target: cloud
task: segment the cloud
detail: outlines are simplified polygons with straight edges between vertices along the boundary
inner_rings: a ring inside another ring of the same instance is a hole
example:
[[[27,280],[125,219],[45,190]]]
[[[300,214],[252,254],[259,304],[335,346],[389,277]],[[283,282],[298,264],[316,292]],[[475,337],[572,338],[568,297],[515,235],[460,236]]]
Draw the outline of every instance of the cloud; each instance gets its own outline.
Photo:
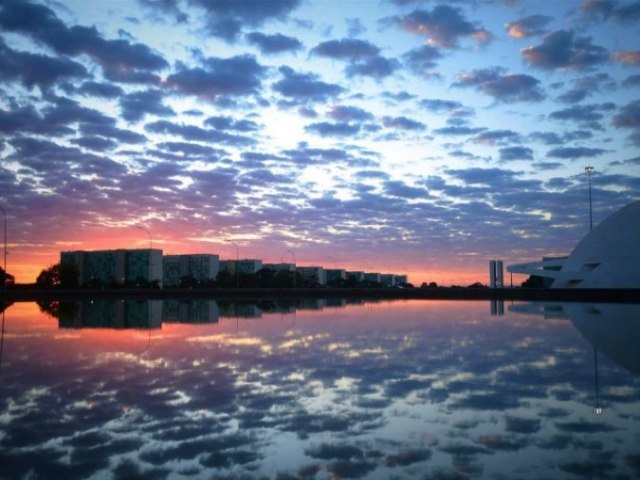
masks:
[[[348,77],[359,76],[367,76],[379,79],[387,77],[393,74],[400,66],[399,60],[391,59],[381,56],[375,56],[356,62],[350,64],[346,67],[345,72]]]
[[[144,143],[148,139],[143,135],[131,130],[121,129],[111,125],[100,124],[80,123],[80,132],[85,135],[97,135],[108,138],[111,138],[121,143],[136,144]]]
[[[549,118],[556,120],[576,122],[584,128],[599,130],[603,129],[599,122],[599,121],[603,119],[606,113],[615,109],[615,104],[608,102],[602,104],[576,105],[565,109],[552,112],[549,114]]]
[[[437,65],[436,61],[441,59],[442,55],[439,49],[431,45],[424,45],[411,50],[402,56],[405,62],[405,63],[410,70],[419,75],[431,75],[432,71]]]
[[[547,152],[547,157],[565,159],[569,159],[574,160],[580,158],[590,158],[600,156],[607,151],[602,149],[597,148],[581,147],[560,147],[551,150]]]
[[[191,94],[210,99],[214,99],[219,96],[239,96],[256,94],[261,85],[261,79],[265,73],[265,68],[259,64],[252,55],[240,55],[224,59],[213,57],[206,59],[203,63],[203,67],[187,68],[183,66],[179,71],[168,76],[165,84],[185,94]]]
[[[629,66],[636,66],[640,65],[640,49],[635,51],[626,51],[618,52],[612,55],[612,57],[614,60]]]
[[[533,77],[525,74],[521,74],[505,73],[504,69],[497,67],[492,68],[482,69],[462,73],[457,75],[457,81],[452,85],[455,87],[472,87],[481,92],[492,97],[498,101],[507,103],[511,103],[525,101],[540,101],[544,99],[544,95],[539,86],[540,81]]]
[[[418,9],[405,16],[393,19],[399,26],[410,33],[426,37],[430,43],[447,48],[455,48],[461,38],[470,37],[479,42],[486,42],[491,39],[491,34],[479,25],[470,22],[464,18],[461,10],[447,5],[438,5],[432,11]]]
[[[506,130],[491,130],[485,131],[481,133],[474,138],[474,142],[482,144],[491,145],[505,143],[516,142],[520,141],[520,134],[514,131],[504,129]]]
[[[461,102],[457,101],[438,99],[424,99],[419,102],[419,105],[425,108],[429,111],[437,113],[445,113],[452,117],[464,117],[471,116],[475,113],[471,108],[464,106]]]
[[[112,140],[101,137],[93,136],[91,137],[80,137],[70,140],[70,142],[79,146],[92,150],[97,151],[101,151],[110,150],[118,146],[118,143]]]
[[[207,15],[205,19],[210,34],[230,42],[236,39],[244,26],[258,27],[272,20],[285,20],[291,12],[300,5],[301,0],[288,0],[257,2],[249,0],[219,0],[212,2],[208,0],[191,0],[192,3],[204,9]]]
[[[528,434],[532,434],[540,431],[541,427],[541,421],[538,419],[531,419],[519,417],[512,416],[508,416],[505,418],[506,424],[506,431],[512,433]]]
[[[622,83],[623,86],[628,87],[636,87],[640,86],[640,74],[634,74],[636,75],[631,75],[625,79]]]
[[[319,122],[317,123],[310,124],[305,127],[305,131],[317,134],[321,136],[351,136],[360,132],[360,125],[343,122],[334,123],[324,122]]]
[[[609,54],[605,48],[592,44],[590,37],[577,37],[572,31],[560,30],[548,34],[543,37],[543,44],[536,46],[532,46],[521,49],[521,54],[525,61],[536,67],[548,70],[558,69],[577,70],[591,68],[605,63],[609,58]]]
[[[82,84],[77,91],[83,95],[111,99],[116,98],[124,94],[124,90],[120,87],[116,85],[108,83],[103,83],[92,81],[87,81]]]
[[[543,34],[546,32],[546,26],[551,22],[552,17],[541,15],[531,15],[512,22],[506,23],[505,27],[509,35],[515,38],[526,38]]]
[[[318,102],[316,101],[325,101],[330,98],[337,96],[345,90],[338,85],[326,83],[318,79],[318,76],[312,73],[299,73],[288,67],[284,66],[279,68],[282,78],[273,85],[274,90],[284,96],[299,100]]]
[[[503,161],[532,160],[533,160],[533,151],[531,148],[520,146],[515,146],[513,147],[507,147],[499,149],[500,156],[500,160]]]
[[[152,133],[167,134],[179,136],[189,141],[200,141],[214,143],[218,143],[226,145],[245,146],[251,145],[255,143],[255,139],[245,136],[235,135],[212,129],[204,129],[197,126],[172,123],[165,120],[156,121],[156,122],[145,124],[145,130]]]
[[[485,130],[487,130],[483,127],[479,127],[457,126],[449,126],[440,128],[434,130],[434,134],[435,133],[442,135],[469,135],[476,134]]]
[[[335,120],[344,121],[348,122],[351,121],[364,121],[373,119],[373,115],[369,112],[357,107],[340,105],[336,105],[331,107],[327,115],[331,118]]]
[[[339,40],[332,40],[321,43],[311,50],[311,54],[348,62],[345,72],[349,77],[358,76],[370,76],[376,78],[383,78],[388,76],[398,69],[400,65],[398,61],[394,59],[389,59],[379,55],[380,49],[369,42],[363,40],[351,38],[346,38]]]
[[[620,109],[617,114],[613,118],[613,125],[618,128],[633,128],[640,129],[640,100],[634,100],[629,103]]]
[[[163,104],[163,93],[159,90],[148,90],[131,93],[120,97],[120,105],[122,117],[126,120],[132,122],[136,122],[144,118],[145,115],[150,114],[161,116],[169,116],[174,115],[173,110]]]
[[[604,19],[608,18],[612,13],[614,9],[614,2],[611,0],[587,0],[582,3],[580,7],[583,12],[587,14],[593,18],[600,17]]]
[[[74,26],[69,28],[57,17],[54,11],[43,5],[39,5],[24,1],[11,0],[4,3],[0,15],[0,26],[7,31],[16,32],[26,35],[47,46],[57,53],[74,56],[87,55],[100,64],[105,72],[132,71],[150,72],[162,70],[168,67],[166,60],[160,55],[154,52],[147,45],[132,43],[124,39],[106,40],[100,35],[95,27]]]
[[[590,17],[595,20],[606,20],[610,18],[621,24],[632,24],[640,19],[640,2],[634,1],[625,4],[617,3],[612,0],[586,0],[581,6],[581,10]]]
[[[422,131],[426,129],[426,125],[421,122],[402,116],[397,117],[383,116],[382,121],[383,125],[387,128],[392,128],[402,130]]]
[[[245,132],[258,131],[260,128],[258,124],[250,120],[237,120],[231,117],[217,116],[207,118],[204,122],[204,124],[218,130],[224,131],[229,130],[234,131]]]
[[[567,91],[557,98],[562,102],[572,104],[580,102],[586,98],[602,91],[603,88],[611,90],[616,88],[616,84],[607,73],[598,73],[593,75],[588,75],[573,79],[572,82],[573,88]]]
[[[364,40],[349,38],[338,40],[333,40],[322,42],[312,49],[310,53],[316,55],[346,61],[356,61],[371,57],[377,56],[380,51],[378,47]]]
[[[528,137],[534,140],[539,141],[546,145],[558,145],[577,140],[585,140],[593,137],[593,133],[589,130],[577,130],[575,131],[570,131],[560,134],[556,132],[532,132]]]
[[[270,35],[259,32],[253,32],[246,35],[246,38],[249,43],[258,47],[263,54],[276,54],[286,52],[294,52],[303,48],[302,44],[298,39],[284,35],[279,33]]]
[[[20,80],[26,87],[31,88],[37,86],[41,89],[46,89],[63,79],[89,77],[88,73],[84,66],[70,60],[51,57],[44,55],[18,51],[8,48],[0,38],[0,78],[7,80]]]

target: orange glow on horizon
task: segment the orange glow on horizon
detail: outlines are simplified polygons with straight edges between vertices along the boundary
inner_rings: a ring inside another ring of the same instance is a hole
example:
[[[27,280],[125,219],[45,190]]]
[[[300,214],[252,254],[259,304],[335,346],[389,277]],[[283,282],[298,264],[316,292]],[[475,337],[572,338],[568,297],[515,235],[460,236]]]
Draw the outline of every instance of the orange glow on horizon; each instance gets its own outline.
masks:
[[[236,254],[235,246],[229,242],[213,238],[209,241],[186,241],[178,236],[175,231],[165,233],[153,228],[151,242],[146,232],[130,227],[121,229],[102,229],[82,232],[71,241],[59,241],[47,248],[40,246],[21,247],[18,243],[10,248],[7,265],[9,273],[15,276],[16,282],[24,284],[34,283],[40,272],[59,261],[61,251],[74,250],[93,250],[149,248],[162,249],[165,254],[192,253],[210,253],[219,255],[221,259],[235,258]],[[423,283],[435,282],[440,286],[449,286],[453,285],[466,286],[478,282],[488,285],[488,260],[471,260],[461,264],[452,264],[451,259],[445,258],[432,258],[426,265],[423,259],[415,263],[425,266],[419,269],[404,257],[400,259],[385,256],[374,259],[364,256],[363,260],[354,262],[352,257],[346,261],[337,255],[335,259],[315,253],[308,253],[303,249],[296,249],[296,261],[299,266],[317,265],[327,268],[340,268],[350,271],[361,271],[407,275],[409,282],[418,288]],[[239,242],[239,258],[257,258],[266,263],[293,262],[292,256],[288,254],[286,245],[264,248],[259,244],[255,244]],[[526,277],[522,276],[514,277],[514,286],[518,286]],[[509,286],[510,282],[509,274],[505,272],[505,285]]]

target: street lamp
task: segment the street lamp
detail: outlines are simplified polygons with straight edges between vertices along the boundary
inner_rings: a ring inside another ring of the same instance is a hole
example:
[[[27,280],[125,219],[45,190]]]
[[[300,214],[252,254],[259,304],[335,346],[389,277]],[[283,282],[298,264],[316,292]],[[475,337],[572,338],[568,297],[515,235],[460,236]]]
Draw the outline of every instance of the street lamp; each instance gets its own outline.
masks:
[[[292,255],[294,267],[293,276],[293,287],[295,288],[297,287],[296,270],[296,258],[295,253],[293,250],[289,249],[285,250]]]
[[[235,247],[236,251],[236,262],[235,266],[236,276],[236,288],[239,288],[239,247],[236,241],[232,240],[228,240],[229,243],[233,243]]]
[[[592,166],[586,166],[585,168],[585,172],[587,173],[589,185],[589,212],[590,228],[590,232],[593,228],[592,211],[592,190],[591,185],[592,187],[591,177],[594,171],[594,167]]]
[[[135,228],[146,232],[149,238],[149,250],[150,248],[149,257],[149,282],[153,282],[153,251],[152,253],[153,248],[152,237],[149,229],[145,227],[141,226],[135,226]]]
[[[4,261],[5,281],[6,279],[6,275],[8,274],[7,269],[7,218],[6,213],[3,207],[0,206],[0,211],[2,212],[4,219]]]
[[[148,228],[141,226],[135,226],[135,228],[146,232],[149,238],[149,247],[151,251],[153,249],[152,238],[151,234]]]

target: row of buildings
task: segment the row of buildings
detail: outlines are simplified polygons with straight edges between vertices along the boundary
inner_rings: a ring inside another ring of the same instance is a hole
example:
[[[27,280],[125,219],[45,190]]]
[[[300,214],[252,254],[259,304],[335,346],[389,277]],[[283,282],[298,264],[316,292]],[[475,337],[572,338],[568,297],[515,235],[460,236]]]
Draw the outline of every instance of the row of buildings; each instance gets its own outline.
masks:
[[[182,279],[187,278],[196,282],[206,282],[216,280],[222,271],[235,276],[247,274],[255,274],[262,270],[270,270],[274,272],[290,272],[302,278],[307,284],[312,283],[322,286],[342,284],[348,282],[355,284],[379,284],[385,287],[396,287],[407,283],[407,276],[399,274],[356,271],[348,271],[344,269],[326,269],[321,266],[298,266],[293,263],[264,263],[258,259],[221,260],[217,254],[196,254],[164,255],[161,249],[117,249],[94,251],[73,251],[61,252],[60,259],[61,263],[74,263],[78,270],[78,284],[82,286],[98,283],[105,285],[134,285],[141,282],[156,283],[162,287],[175,287],[180,285]]]

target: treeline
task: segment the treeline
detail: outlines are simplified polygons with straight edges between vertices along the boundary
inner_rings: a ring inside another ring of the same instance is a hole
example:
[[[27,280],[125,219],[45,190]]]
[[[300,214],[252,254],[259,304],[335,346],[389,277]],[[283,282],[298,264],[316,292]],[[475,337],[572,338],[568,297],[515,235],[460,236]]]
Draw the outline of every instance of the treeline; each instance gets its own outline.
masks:
[[[373,281],[359,281],[354,278],[330,280],[326,285],[321,285],[315,276],[304,276],[297,272],[282,270],[275,270],[264,268],[255,273],[232,273],[228,271],[220,271],[215,279],[200,280],[190,276],[181,277],[178,285],[172,286],[165,286],[164,289],[226,288],[318,288],[322,287],[341,288],[383,288],[382,283]],[[64,262],[56,264],[41,271],[36,280],[36,287],[44,289],[51,289],[55,288],[66,289],[80,288],[95,289],[102,289],[161,288],[158,280],[150,281],[141,277],[126,282],[106,281],[96,278],[84,283],[81,288],[78,282],[79,272],[76,264]],[[401,284],[402,288],[413,288],[412,284]]]

